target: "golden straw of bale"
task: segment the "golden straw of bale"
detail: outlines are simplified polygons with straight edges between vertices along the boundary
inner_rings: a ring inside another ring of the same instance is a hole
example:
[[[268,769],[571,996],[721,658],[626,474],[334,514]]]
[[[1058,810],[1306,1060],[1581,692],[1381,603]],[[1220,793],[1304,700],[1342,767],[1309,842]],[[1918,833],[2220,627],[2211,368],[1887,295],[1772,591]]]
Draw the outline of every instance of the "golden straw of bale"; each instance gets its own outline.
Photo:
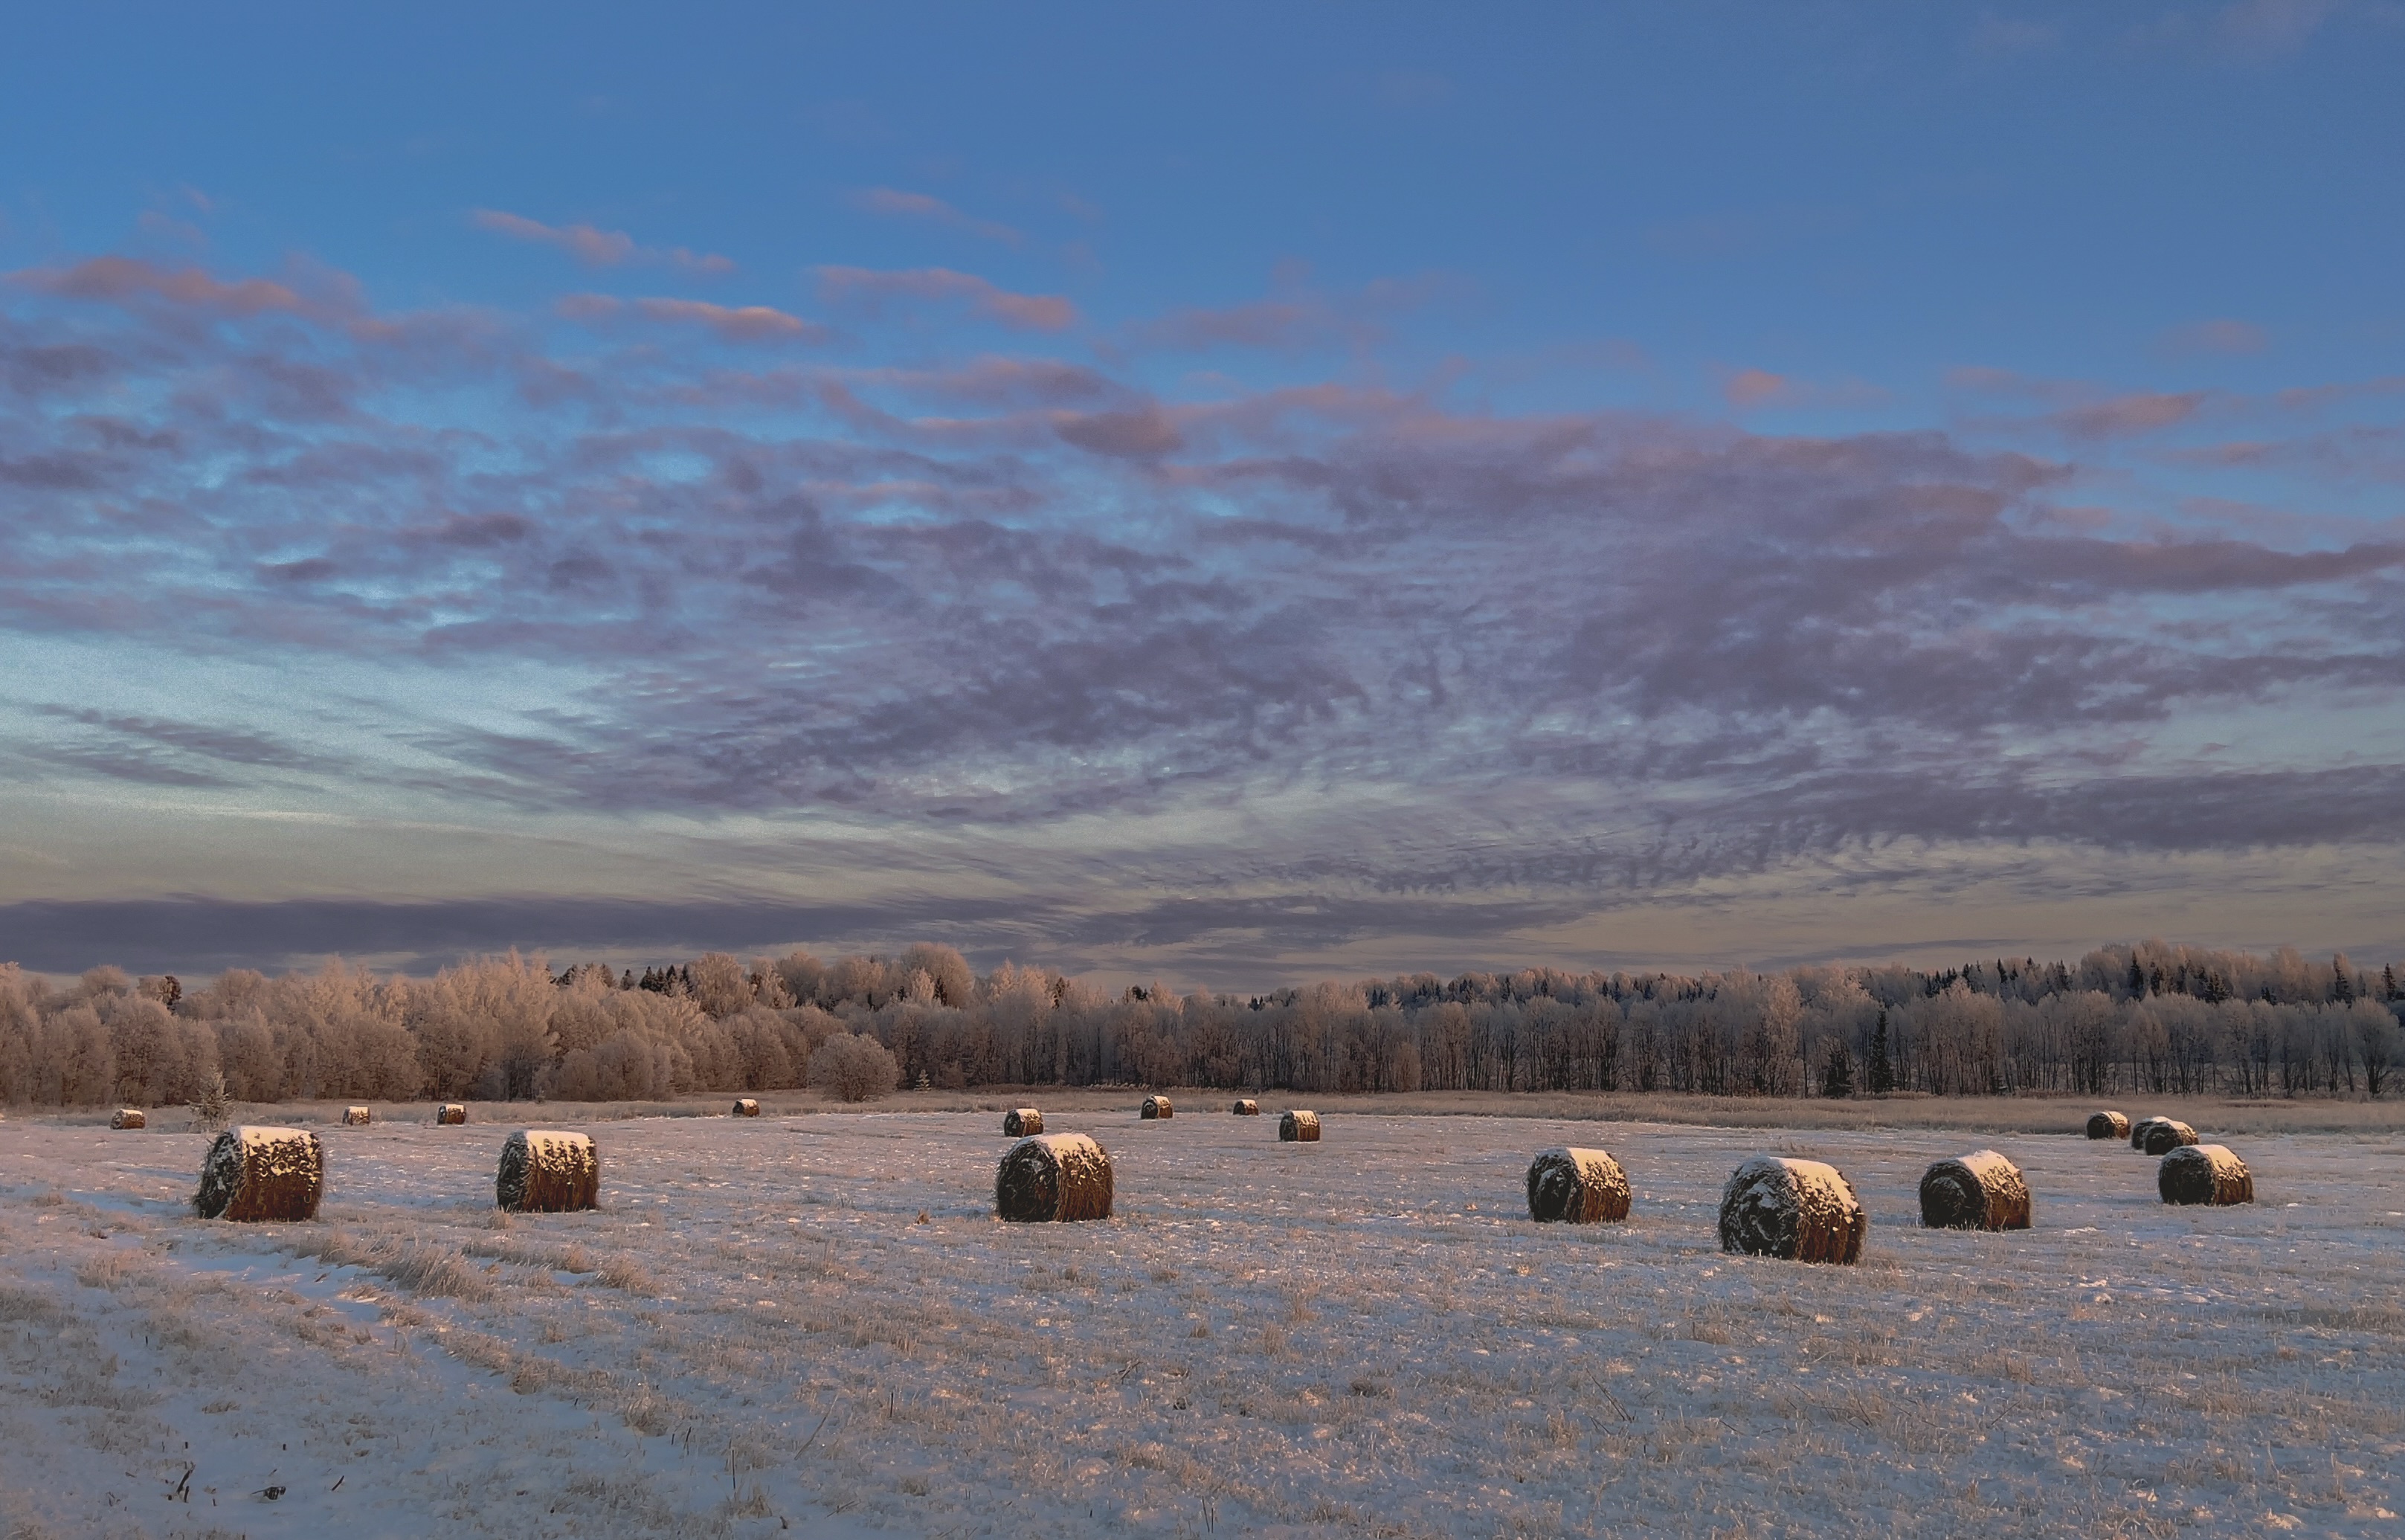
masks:
[[[2087,1137],[2091,1140],[2117,1140],[2127,1138],[2131,1131],[2131,1122],[2127,1115],[2117,1111],[2103,1111],[2091,1114],[2086,1125]]]
[[[1231,1108],[1231,1115],[1244,1116],[1259,1116],[1259,1107],[1257,1099],[1248,1099],[1235,1100]]]
[[[2196,1145],[2201,1141],[2195,1129],[2185,1123],[2167,1118],[2151,1118],[2137,1126],[2132,1134],[2133,1146],[2151,1156],[2160,1156],[2175,1147]]]
[[[1040,1222],[1098,1220],[1110,1217],[1114,1194],[1111,1160],[1098,1141],[1082,1133],[1023,1137],[1002,1157],[996,1178],[996,1213],[1006,1222]]]
[[[1632,1197],[1630,1183],[1619,1163],[1607,1152],[1590,1148],[1560,1147],[1541,1151],[1533,1160],[1526,1178],[1530,1218],[1540,1223],[1561,1222],[1577,1224],[1624,1221],[1630,1212]]]
[[[1281,1141],[1315,1142],[1321,1140],[1321,1127],[1319,1115],[1315,1111],[1290,1110],[1282,1113],[1277,1136]]]
[[[342,1122],[348,1127],[362,1127],[371,1125],[373,1121],[373,1112],[368,1106],[350,1106],[345,1109]]]
[[[756,1099],[746,1098],[738,1099],[733,1105],[731,1115],[740,1117],[759,1117],[760,1113],[760,1105]]]
[[[1820,1162],[1765,1155],[1751,1157],[1736,1169],[1724,1189],[1720,1211],[1720,1235],[1723,1251],[1810,1262],[1857,1263],[1867,1226],[1866,1214],[1846,1178],[1833,1167]]]
[[[2159,1191],[2166,1204],[2229,1205],[2251,1203],[2256,1199],[2252,1176],[2244,1163],[2224,1145],[2195,1144],[2173,1148],[2165,1154],[2159,1168]]]
[[[447,1103],[438,1106],[436,1123],[443,1126],[464,1125],[467,1120],[467,1110],[463,1104]]]
[[[2000,1230],[2030,1228],[2032,1198],[2022,1172],[2016,1164],[1993,1150],[1983,1150],[1957,1158],[1936,1162],[1926,1170],[1919,1188],[1924,1227]]]
[[[599,1175],[598,1150],[589,1137],[580,1133],[542,1130],[523,1130],[512,1133],[503,1146],[497,1176],[497,1205],[507,1211],[556,1212],[597,1208]]]
[[[1161,1095],[1154,1095],[1146,1098],[1141,1107],[1140,1115],[1141,1119],[1168,1119],[1174,1117],[1174,1110],[1170,1099]]]
[[[1006,1113],[1003,1124],[1003,1132],[1006,1137],[1020,1138],[1043,1134],[1043,1115],[1039,1108],[1026,1107],[1014,1109]]]
[[[323,1185],[322,1148],[316,1135],[305,1129],[247,1126],[219,1133],[204,1158],[193,1208],[201,1218],[243,1222],[311,1220],[317,1214]]]
[[[139,1109],[124,1108],[117,1111],[111,1118],[110,1125],[111,1129],[144,1129],[147,1126],[147,1116],[145,1112]]]

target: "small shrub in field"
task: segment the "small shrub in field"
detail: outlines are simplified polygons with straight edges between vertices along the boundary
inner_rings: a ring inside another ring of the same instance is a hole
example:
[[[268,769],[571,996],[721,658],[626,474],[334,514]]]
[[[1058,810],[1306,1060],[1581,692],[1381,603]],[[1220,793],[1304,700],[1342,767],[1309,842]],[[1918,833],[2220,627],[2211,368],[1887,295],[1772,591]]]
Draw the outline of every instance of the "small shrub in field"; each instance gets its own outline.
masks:
[[[891,1094],[900,1080],[900,1068],[893,1054],[872,1037],[857,1034],[837,1034],[826,1039],[810,1057],[809,1071],[810,1083],[847,1102],[860,1102]]]

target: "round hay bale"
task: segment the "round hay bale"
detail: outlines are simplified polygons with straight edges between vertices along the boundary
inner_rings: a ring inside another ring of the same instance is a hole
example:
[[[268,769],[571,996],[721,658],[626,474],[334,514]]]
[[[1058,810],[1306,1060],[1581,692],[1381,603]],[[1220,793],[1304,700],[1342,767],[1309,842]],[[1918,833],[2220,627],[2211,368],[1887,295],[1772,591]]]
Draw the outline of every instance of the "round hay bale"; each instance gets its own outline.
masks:
[[[1590,1148],[1558,1147],[1540,1152],[1532,1162],[1526,1178],[1530,1218],[1540,1223],[1574,1223],[1624,1222],[1629,1214],[1632,1198],[1631,1186],[1622,1166],[1607,1152]]]
[[[1976,1229],[1995,1231],[2030,1228],[2032,1200],[2023,1174],[2016,1164],[1993,1150],[1984,1150],[1931,1165],[1922,1178],[1919,1188],[1924,1227]]]
[[[1820,1162],[1765,1155],[1752,1157],[1738,1167],[1723,1189],[1718,1227],[1723,1251],[1808,1262],[1855,1263],[1859,1260],[1867,1225],[1866,1214],[1846,1178],[1833,1167]]]
[[[2159,1168],[2159,1190],[2165,1204],[2231,1205],[2251,1203],[2256,1199],[2251,1173],[2243,1162],[2224,1145],[2192,1144],[2172,1148],[2164,1155]]]
[[[1013,1109],[1006,1113],[1003,1124],[1003,1132],[1006,1137],[1020,1138],[1040,1135],[1044,1132],[1043,1114],[1039,1109],[1028,1107]]]
[[[345,1109],[343,1118],[343,1124],[347,1127],[361,1127],[370,1126],[373,1121],[372,1110],[364,1106],[350,1106]]]
[[[446,1103],[438,1107],[436,1120],[438,1126],[464,1125],[467,1120],[467,1110],[463,1104]]]
[[[996,1212],[1001,1219],[1013,1222],[1062,1222],[1108,1219],[1115,1196],[1111,1160],[1098,1141],[1083,1134],[1034,1135],[1021,1139],[1002,1157],[996,1178]]]
[[[746,1098],[735,1100],[730,1115],[738,1117],[757,1117],[761,1115],[760,1105],[756,1099]]]
[[[1241,1099],[1232,1103],[1231,1115],[1244,1116],[1255,1116],[1261,1115],[1258,1100],[1251,1099]]]
[[[2118,1140],[2128,1137],[2131,1131],[2131,1122],[2127,1115],[2117,1111],[2101,1111],[2090,1115],[2086,1126],[2086,1136],[2091,1140]]]
[[[323,1188],[322,1149],[316,1135],[305,1129],[247,1126],[219,1133],[205,1155],[192,1208],[201,1218],[243,1222],[300,1222],[316,1217]]]
[[[2177,1147],[2197,1145],[2200,1141],[2196,1130],[2187,1124],[2168,1118],[2149,1118],[2136,1127],[2132,1134],[2133,1145],[2151,1156],[2159,1156]]]
[[[1174,1117],[1174,1111],[1170,1099],[1161,1095],[1146,1097],[1141,1107],[1140,1117],[1146,1120],[1160,1119],[1164,1120]]]
[[[1282,1113],[1279,1127],[1278,1137],[1281,1141],[1315,1142],[1321,1140],[1321,1127],[1319,1115],[1315,1111],[1290,1110]]]
[[[142,1109],[121,1108],[113,1114],[109,1125],[112,1129],[142,1129],[147,1127],[147,1114]]]
[[[589,1136],[579,1133],[545,1130],[522,1130],[512,1133],[503,1146],[497,1174],[497,1205],[507,1211],[553,1212],[589,1210],[598,1206],[599,1166],[597,1149]]]

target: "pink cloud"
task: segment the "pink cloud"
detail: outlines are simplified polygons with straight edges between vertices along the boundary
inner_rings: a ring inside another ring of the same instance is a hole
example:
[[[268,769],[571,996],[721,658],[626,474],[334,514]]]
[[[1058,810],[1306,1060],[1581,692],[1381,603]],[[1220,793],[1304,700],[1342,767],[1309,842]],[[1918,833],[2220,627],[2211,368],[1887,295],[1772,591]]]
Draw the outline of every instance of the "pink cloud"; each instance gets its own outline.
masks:
[[[471,212],[471,220],[479,228],[519,241],[556,246],[586,266],[604,267],[630,263],[666,263],[708,276],[732,273],[736,265],[731,259],[680,246],[664,250],[640,245],[628,234],[584,224],[555,226],[504,211],[482,209]]]
[[[855,195],[855,204],[871,212],[886,216],[920,219],[954,228],[1016,247],[1024,244],[1024,233],[1008,225],[979,218],[931,195],[886,188],[875,188]]]
[[[168,269],[137,259],[111,256],[91,259],[66,268],[27,269],[7,274],[8,281],[61,298],[121,302],[147,296],[188,308],[246,316],[272,311],[304,314],[319,309],[286,285],[256,277],[223,283],[198,267]]]
[[[1731,407],[1741,411],[1755,408],[1859,407],[1887,400],[1887,392],[1861,380],[1842,379],[1832,382],[1808,381],[1756,368],[1747,368],[1729,374],[1723,383],[1723,396]]]
[[[1785,398],[1791,390],[1790,382],[1783,376],[1755,367],[1737,371],[1729,377],[1723,387],[1724,395],[1730,405],[1742,408],[1760,405]]]
[[[982,277],[949,269],[877,270],[827,265],[817,270],[823,294],[831,303],[860,302],[874,304],[888,299],[966,300],[977,313],[1002,324],[1024,330],[1062,330],[1077,323],[1076,308],[1065,297],[1020,294],[1001,288]]]
[[[579,261],[591,266],[610,266],[624,263],[638,250],[631,237],[623,232],[602,231],[589,225],[553,226],[500,210],[475,210],[471,217],[478,227],[518,241],[551,245],[568,252]]]
[[[728,306],[687,299],[666,297],[641,298],[628,301],[608,295],[583,293],[564,297],[555,308],[564,317],[590,324],[607,320],[629,312],[659,323],[700,326],[729,342],[816,341],[826,335],[823,327],[789,313],[767,306]]]
[[[2052,426],[2075,438],[2100,438],[2139,435],[2173,426],[2192,417],[2209,398],[2208,391],[2174,393],[2137,392],[2070,408],[2051,414],[2046,420]]]

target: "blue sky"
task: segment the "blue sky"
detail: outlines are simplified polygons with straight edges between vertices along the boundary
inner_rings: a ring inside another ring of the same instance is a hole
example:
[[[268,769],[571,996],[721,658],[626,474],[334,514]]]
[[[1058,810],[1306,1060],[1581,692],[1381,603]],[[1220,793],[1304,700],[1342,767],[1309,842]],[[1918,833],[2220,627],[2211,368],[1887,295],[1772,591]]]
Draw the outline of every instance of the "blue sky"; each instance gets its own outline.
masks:
[[[2117,935],[2396,949],[2405,804],[2405,7],[2263,2],[2186,7],[1535,8],[1495,19],[1414,7],[861,10],[419,7],[376,19],[287,8],[54,7],[0,66],[0,952],[38,967],[279,964],[333,952],[415,965],[512,943],[575,956],[951,940],[973,955],[1233,987],[1395,967],[1729,962],[2078,948]]]

